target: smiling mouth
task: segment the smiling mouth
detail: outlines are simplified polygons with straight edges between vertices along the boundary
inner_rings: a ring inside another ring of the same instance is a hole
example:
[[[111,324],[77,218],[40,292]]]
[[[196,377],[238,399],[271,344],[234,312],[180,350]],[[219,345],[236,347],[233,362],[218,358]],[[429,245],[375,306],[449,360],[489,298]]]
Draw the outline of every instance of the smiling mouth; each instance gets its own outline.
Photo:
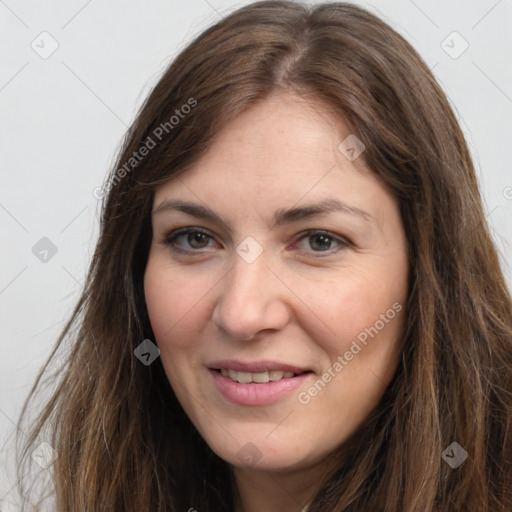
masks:
[[[244,384],[255,383],[264,383],[273,382],[296,377],[307,373],[311,373],[310,371],[306,371],[299,373],[295,373],[291,371],[273,370],[252,373],[223,368],[214,368],[212,369],[235,382]]]

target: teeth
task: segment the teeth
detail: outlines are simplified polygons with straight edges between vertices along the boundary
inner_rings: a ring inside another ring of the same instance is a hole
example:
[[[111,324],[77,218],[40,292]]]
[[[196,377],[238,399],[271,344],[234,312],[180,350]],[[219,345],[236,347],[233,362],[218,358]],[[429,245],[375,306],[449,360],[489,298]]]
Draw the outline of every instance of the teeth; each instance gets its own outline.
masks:
[[[247,372],[237,372],[237,381],[240,383],[251,383],[252,381],[252,374]]]
[[[270,378],[269,377],[269,372],[258,372],[260,373],[255,373],[251,374],[252,376],[252,381],[254,382],[261,383],[265,383],[269,382]]]
[[[269,372],[269,377],[270,381],[276,381],[281,379],[284,377],[284,373],[283,371],[273,370]]]
[[[234,370],[221,368],[223,369],[220,370],[222,375],[240,383],[266,383],[280,380],[284,378],[290,378],[295,375],[292,371],[287,371],[273,370],[269,371],[252,373],[246,372],[239,372]]]

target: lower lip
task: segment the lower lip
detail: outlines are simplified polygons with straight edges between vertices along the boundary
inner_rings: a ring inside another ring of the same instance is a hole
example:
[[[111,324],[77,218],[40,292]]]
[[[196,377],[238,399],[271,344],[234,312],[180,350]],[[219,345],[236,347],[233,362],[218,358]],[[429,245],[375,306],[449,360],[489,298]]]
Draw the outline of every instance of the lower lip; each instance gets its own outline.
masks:
[[[216,371],[217,370],[209,370],[219,391],[227,400],[239,405],[267,405],[278,401],[284,398],[295,390],[308,378],[312,375],[311,371],[291,378],[284,378],[280,380],[266,383],[251,383],[245,384],[236,382]]]

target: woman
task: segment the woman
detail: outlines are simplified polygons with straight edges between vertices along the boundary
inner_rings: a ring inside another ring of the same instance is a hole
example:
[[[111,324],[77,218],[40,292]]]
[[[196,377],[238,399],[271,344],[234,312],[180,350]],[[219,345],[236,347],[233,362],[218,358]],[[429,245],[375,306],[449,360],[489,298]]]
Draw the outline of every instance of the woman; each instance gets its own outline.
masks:
[[[110,179],[102,215],[100,236],[83,295],[55,350],[72,341],[52,397],[43,410],[22,455],[26,464],[49,426],[48,442],[58,455],[52,465],[56,510],[61,511],[342,511],[510,511],[512,506],[512,306],[486,222],[467,145],[446,98],[424,62],[405,40],[373,14],[345,2],[311,6],[270,0],[245,6],[209,28],[180,53],[153,90],[130,129]]]

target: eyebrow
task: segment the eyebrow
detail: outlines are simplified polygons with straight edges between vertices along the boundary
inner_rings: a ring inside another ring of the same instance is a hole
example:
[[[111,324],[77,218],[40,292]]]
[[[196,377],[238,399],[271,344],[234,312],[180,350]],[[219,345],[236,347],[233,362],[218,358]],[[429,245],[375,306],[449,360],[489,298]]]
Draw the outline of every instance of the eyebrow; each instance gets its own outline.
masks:
[[[279,226],[311,218],[323,214],[334,212],[340,212],[352,215],[363,219],[369,222],[373,221],[372,216],[360,208],[350,205],[337,199],[329,198],[320,202],[308,204],[300,207],[293,207],[289,209],[277,209],[274,215],[274,220],[275,226]],[[157,215],[164,212],[175,210],[203,219],[211,221],[225,226],[228,230],[233,231],[231,223],[224,220],[217,213],[206,206],[187,201],[177,200],[164,200],[153,210],[153,215]]]

